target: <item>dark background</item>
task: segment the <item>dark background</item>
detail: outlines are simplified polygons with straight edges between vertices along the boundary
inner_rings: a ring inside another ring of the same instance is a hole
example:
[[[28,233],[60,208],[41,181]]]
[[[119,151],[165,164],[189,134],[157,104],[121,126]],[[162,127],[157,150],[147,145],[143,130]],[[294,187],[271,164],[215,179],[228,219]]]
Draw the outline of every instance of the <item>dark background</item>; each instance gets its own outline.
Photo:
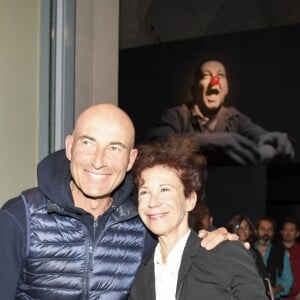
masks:
[[[145,134],[159,119],[166,109],[190,99],[190,88],[192,76],[195,66],[205,58],[221,60],[226,65],[230,90],[225,105],[235,107],[267,130],[287,132],[296,141],[296,157],[293,163],[276,165],[245,167],[231,167],[210,168],[208,173],[207,194],[206,200],[212,211],[216,221],[216,225],[224,225],[234,214],[242,212],[249,215],[253,221],[266,214],[270,215],[277,219],[281,219],[288,214],[299,218],[300,214],[299,206],[300,196],[298,189],[300,182],[300,155],[297,143],[300,139],[299,121],[300,99],[299,95],[300,87],[299,77],[300,71],[300,24],[278,28],[227,34],[175,42],[161,43],[154,45],[128,49],[120,51],[119,74],[119,104],[132,118],[135,124],[137,134],[136,139],[137,143],[142,142]]]

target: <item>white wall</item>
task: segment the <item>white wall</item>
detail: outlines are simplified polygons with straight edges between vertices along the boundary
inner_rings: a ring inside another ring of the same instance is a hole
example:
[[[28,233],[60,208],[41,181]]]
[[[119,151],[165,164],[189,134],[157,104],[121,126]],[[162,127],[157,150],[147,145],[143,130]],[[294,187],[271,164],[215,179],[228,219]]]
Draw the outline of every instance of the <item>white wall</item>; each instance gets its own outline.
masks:
[[[88,106],[93,104],[106,102],[118,104],[118,68],[119,46],[119,0],[77,0],[76,13],[76,49],[75,53],[76,57],[75,76],[75,117]]]
[[[0,181],[1,187],[0,206],[10,198],[16,196],[23,190],[36,185],[36,169],[39,158],[39,134],[44,133],[41,130],[39,120],[40,113],[39,109],[40,97],[45,97],[39,92],[40,82],[40,42],[40,31],[41,5],[43,0],[0,0],[0,123]],[[76,31],[76,59],[75,82],[75,117],[85,108],[92,104],[103,102],[118,103],[118,62],[119,40],[119,0],[77,0]]]
[[[0,35],[1,39],[0,48],[0,183],[1,187],[0,202],[0,206],[9,198],[19,194],[22,190],[35,185],[38,141],[38,100],[39,96],[38,85],[39,55],[39,0],[0,0]]]

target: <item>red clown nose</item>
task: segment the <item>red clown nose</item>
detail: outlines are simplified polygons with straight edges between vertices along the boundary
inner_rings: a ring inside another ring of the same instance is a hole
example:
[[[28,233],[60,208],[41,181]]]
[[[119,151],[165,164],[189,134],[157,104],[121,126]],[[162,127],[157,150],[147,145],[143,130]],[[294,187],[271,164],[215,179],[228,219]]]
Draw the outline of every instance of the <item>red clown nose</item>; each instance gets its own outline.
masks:
[[[215,86],[215,85],[219,84],[219,77],[217,76],[212,76],[210,83],[211,86]]]

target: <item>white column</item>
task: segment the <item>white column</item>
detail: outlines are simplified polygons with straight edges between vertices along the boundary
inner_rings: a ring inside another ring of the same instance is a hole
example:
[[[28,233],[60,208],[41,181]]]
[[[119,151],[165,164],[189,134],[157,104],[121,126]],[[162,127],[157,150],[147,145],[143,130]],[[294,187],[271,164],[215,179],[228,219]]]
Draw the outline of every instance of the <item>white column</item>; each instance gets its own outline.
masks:
[[[77,0],[76,13],[76,48],[75,81],[75,118],[83,110],[87,107],[93,104],[106,102],[118,104],[118,68],[119,46],[119,0]]]

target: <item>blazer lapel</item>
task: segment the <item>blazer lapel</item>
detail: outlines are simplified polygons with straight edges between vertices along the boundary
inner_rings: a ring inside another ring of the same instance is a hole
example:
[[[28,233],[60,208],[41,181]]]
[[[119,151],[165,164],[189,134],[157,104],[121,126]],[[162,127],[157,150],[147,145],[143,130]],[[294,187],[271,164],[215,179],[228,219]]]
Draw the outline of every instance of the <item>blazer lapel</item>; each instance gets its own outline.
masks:
[[[179,270],[179,271],[176,290],[176,299],[180,299],[177,297],[179,297],[184,279],[188,271],[192,265],[194,261],[195,257],[197,257],[198,252],[200,245],[200,239],[194,231],[191,231],[190,235],[188,239],[182,255],[181,264]]]
[[[155,283],[154,264],[154,255],[151,256],[151,257],[144,262],[144,266],[145,272],[144,271],[145,277],[146,291],[144,299],[147,300],[155,300],[156,296],[155,291]]]

